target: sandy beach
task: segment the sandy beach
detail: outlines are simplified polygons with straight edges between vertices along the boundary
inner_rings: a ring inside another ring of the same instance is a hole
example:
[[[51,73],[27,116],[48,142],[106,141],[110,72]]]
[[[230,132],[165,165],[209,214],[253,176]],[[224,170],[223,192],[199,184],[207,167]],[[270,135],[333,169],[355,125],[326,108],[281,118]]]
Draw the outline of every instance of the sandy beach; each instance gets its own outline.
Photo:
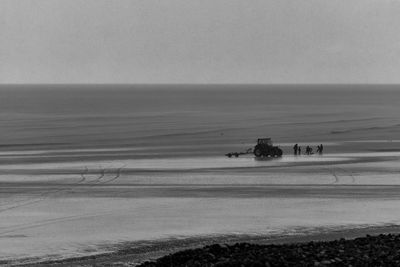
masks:
[[[328,229],[325,233],[324,229],[319,229],[319,233],[309,233],[305,235],[270,235],[266,236],[258,235],[238,235],[206,237],[198,237],[182,239],[173,239],[159,240],[152,242],[148,241],[140,246],[134,242],[128,242],[120,245],[117,250],[113,252],[61,260],[51,260],[38,263],[21,264],[21,266],[69,266],[73,265],[84,266],[136,266],[149,261],[153,261],[164,256],[191,249],[197,249],[215,244],[220,244],[224,246],[245,243],[262,245],[275,244],[273,245],[302,244],[308,242],[327,242],[341,239],[352,240],[356,238],[365,237],[369,235],[375,236],[383,234],[400,234],[400,228],[397,226],[388,226],[357,228],[336,230]]]
[[[0,91],[4,100],[2,120],[5,130],[1,132],[0,157],[0,262],[4,265],[37,264],[41,262],[70,261],[96,260],[105,264],[122,261],[132,265],[186,248],[221,242],[232,243],[243,241],[264,243],[307,240],[312,237],[325,239],[361,236],[367,233],[397,232],[399,223],[400,184],[399,175],[400,148],[397,99],[399,95],[389,90],[378,95],[387,105],[367,102],[377,94],[373,89],[366,95],[337,103],[331,100],[337,95],[328,89],[320,96],[325,105],[316,115],[308,108],[320,104],[301,96],[305,103],[296,106],[298,99],[290,89],[267,92],[254,89],[243,94],[232,89],[227,106],[225,88],[212,96],[206,91],[156,91],[150,94],[140,90],[129,91],[122,88],[117,96],[99,90],[98,99],[93,99],[89,89],[45,94],[53,104],[36,105],[44,99],[28,93]],[[225,153],[245,150],[255,145],[256,137],[273,137],[273,141],[284,150],[283,158],[259,160],[250,155],[233,158],[224,157]],[[293,155],[292,147],[295,142],[302,146],[324,144],[324,155]],[[274,106],[270,95],[279,96],[283,103]],[[16,100],[21,97],[28,100],[19,111]],[[164,99],[156,109],[145,105]],[[95,103],[106,103],[108,113],[102,113],[103,107]],[[103,100],[113,98],[117,106]],[[305,90],[310,97],[317,92]],[[233,108],[232,103],[241,106],[240,110]],[[350,101],[358,103],[350,108]],[[115,107],[114,113],[110,114],[111,107]]]
[[[286,240],[306,240],[308,236],[325,239],[356,236],[372,232],[397,232],[400,185],[397,166],[400,159],[400,152],[340,153],[306,156],[287,155],[280,159],[259,161],[250,156],[234,159],[215,157],[143,159],[123,159],[119,160],[61,163],[36,163],[24,164],[24,168],[14,164],[3,164],[1,179],[2,212],[1,229],[2,262],[9,264],[23,264],[112,253],[117,253],[116,260],[121,256],[118,250],[133,249],[134,253],[122,256],[133,263],[191,246],[195,247],[225,240],[229,243],[240,241],[268,242]],[[38,157],[36,153],[28,157]],[[99,257],[100,263],[105,257]]]

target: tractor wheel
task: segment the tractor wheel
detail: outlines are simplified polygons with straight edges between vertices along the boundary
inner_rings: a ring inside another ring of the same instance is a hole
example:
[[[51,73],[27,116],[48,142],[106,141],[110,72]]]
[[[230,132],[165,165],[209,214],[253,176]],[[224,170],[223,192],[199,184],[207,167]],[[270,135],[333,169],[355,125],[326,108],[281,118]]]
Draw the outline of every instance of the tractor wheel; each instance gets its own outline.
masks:
[[[277,157],[281,157],[283,153],[281,149],[279,148],[277,148],[276,151],[276,155]]]
[[[254,155],[257,157],[261,157],[262,156],[262,152],[260,148],[256,148],[254,151]]]

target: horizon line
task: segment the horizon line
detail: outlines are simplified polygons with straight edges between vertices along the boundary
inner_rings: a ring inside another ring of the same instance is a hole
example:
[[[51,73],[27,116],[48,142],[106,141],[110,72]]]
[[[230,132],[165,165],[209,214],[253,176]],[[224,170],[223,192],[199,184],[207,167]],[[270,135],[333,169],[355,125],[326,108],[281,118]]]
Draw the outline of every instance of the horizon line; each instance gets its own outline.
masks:
[[[322,86],[375,86],[379,85],[388,86],[400,86],[400,83],[0,83],[0,86],[61,86],[68,85],[72,86],[76,85],[80,86],[84,85],[85,86],[113,85],[122,86],[240,86],[244,85],[251,86]]]

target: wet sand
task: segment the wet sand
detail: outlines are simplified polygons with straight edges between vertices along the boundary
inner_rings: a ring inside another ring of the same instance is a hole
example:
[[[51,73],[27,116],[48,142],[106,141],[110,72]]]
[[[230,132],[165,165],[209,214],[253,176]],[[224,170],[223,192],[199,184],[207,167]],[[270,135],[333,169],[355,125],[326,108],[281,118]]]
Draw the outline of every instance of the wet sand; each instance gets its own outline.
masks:
[[[150,243],[154,245],[146,251],[157,250],[157,244],[165,248],[170,240],[178,240],[177,250],[183,240],[218,239],[222,236],[259,238],[303,236],[323,232],[400,224],[399,202],[400,198],[399,160],[400,156],[399,90],[383,86],[294,86],[285,88],[272,86],[157,86],[143,88],[139,86],[56,86],[46,85],[33,88],[26,86],[1,86],[0,91],[0,235],[0,262],[14,264],[90,256],[116,251],[130,243],[136,248],[145,248]],[[284,151],[283,159],[258,161],[250,157],[228,159],[222,155],[229,152],[244,151],[253,146],[256,138],[271,137]],[[324,144],[326,153],[322,155],[293,157],[291,148],[296,141],[302,146]]]
[[[121,244],[114,252],[82,257],[72,258],[61,260],[45,261],[34,264],[30,263],[26,264],[21,264],[21,266],[51,266],[55,265],[60,266],[122,266],[134,266],[149,261],[155,260],[163,256],[190,249],[194,249],[215,244],[228,245],[232,245],[238,243],[247,243],[264,245],[273,244],[277,245],[282,244],[296,244],[308,242],[329,241],[338,240],[343,238],[349,240],[369,235],[373,236],[383,234],[400,234],[400,225],[392,226],[388,225],[377,227],[362,227],[347,229],[319,229],[316,232],[299,235],[234,235],[228,236],[226,235],[205,237],[197,237],[181,239],[172,239],[142,242],[128,242]]]
[[[32,151],[26,155],[17,155],[23,158],[24,163],[0,165],[1,201],[0,245],[2,249],[1,261],[10,264],[32,263],[105,254],[109,256],[96,256],[95,260],[109,262],[110,252],[114,261],[126,260],[130,262],[136,262],[188,247],[224,241],[231,243],[241,241],[268,242],[298,241],[321,238],[352,237],[374,232],[397,231],[397,226],[400,222],[398,208],[400,197],[400,185],[398,164],[400,160],[400,152],[328,153],[323,155],[301,156],[285,155],[282,159],[268,160],[256,160],[249,156],[230,159],[220,156],[143,159],[94,159],[78,161],[27,163],[28,159],[53,153],[45,151],[38,153]],[[108,148],[104,153],[114,152]]]

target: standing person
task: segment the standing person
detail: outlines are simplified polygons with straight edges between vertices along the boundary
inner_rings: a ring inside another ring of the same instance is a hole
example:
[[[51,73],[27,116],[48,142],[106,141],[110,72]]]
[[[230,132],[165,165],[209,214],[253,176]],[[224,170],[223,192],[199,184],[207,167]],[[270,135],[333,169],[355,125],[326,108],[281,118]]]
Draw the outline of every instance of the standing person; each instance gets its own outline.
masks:
[[[323,146],[324,145],[320,144],[320,154],[324,153],[323,152]]]
[[[317,153],[321,153],[321,149],[319,145],[317,147]]]
[[[298,155],[301,155],[301,148],[302,147],[298,146]]]
[[[294,152],[294,155],[297,155],[298,145],[297,143],[296,143],[293,148]]]

